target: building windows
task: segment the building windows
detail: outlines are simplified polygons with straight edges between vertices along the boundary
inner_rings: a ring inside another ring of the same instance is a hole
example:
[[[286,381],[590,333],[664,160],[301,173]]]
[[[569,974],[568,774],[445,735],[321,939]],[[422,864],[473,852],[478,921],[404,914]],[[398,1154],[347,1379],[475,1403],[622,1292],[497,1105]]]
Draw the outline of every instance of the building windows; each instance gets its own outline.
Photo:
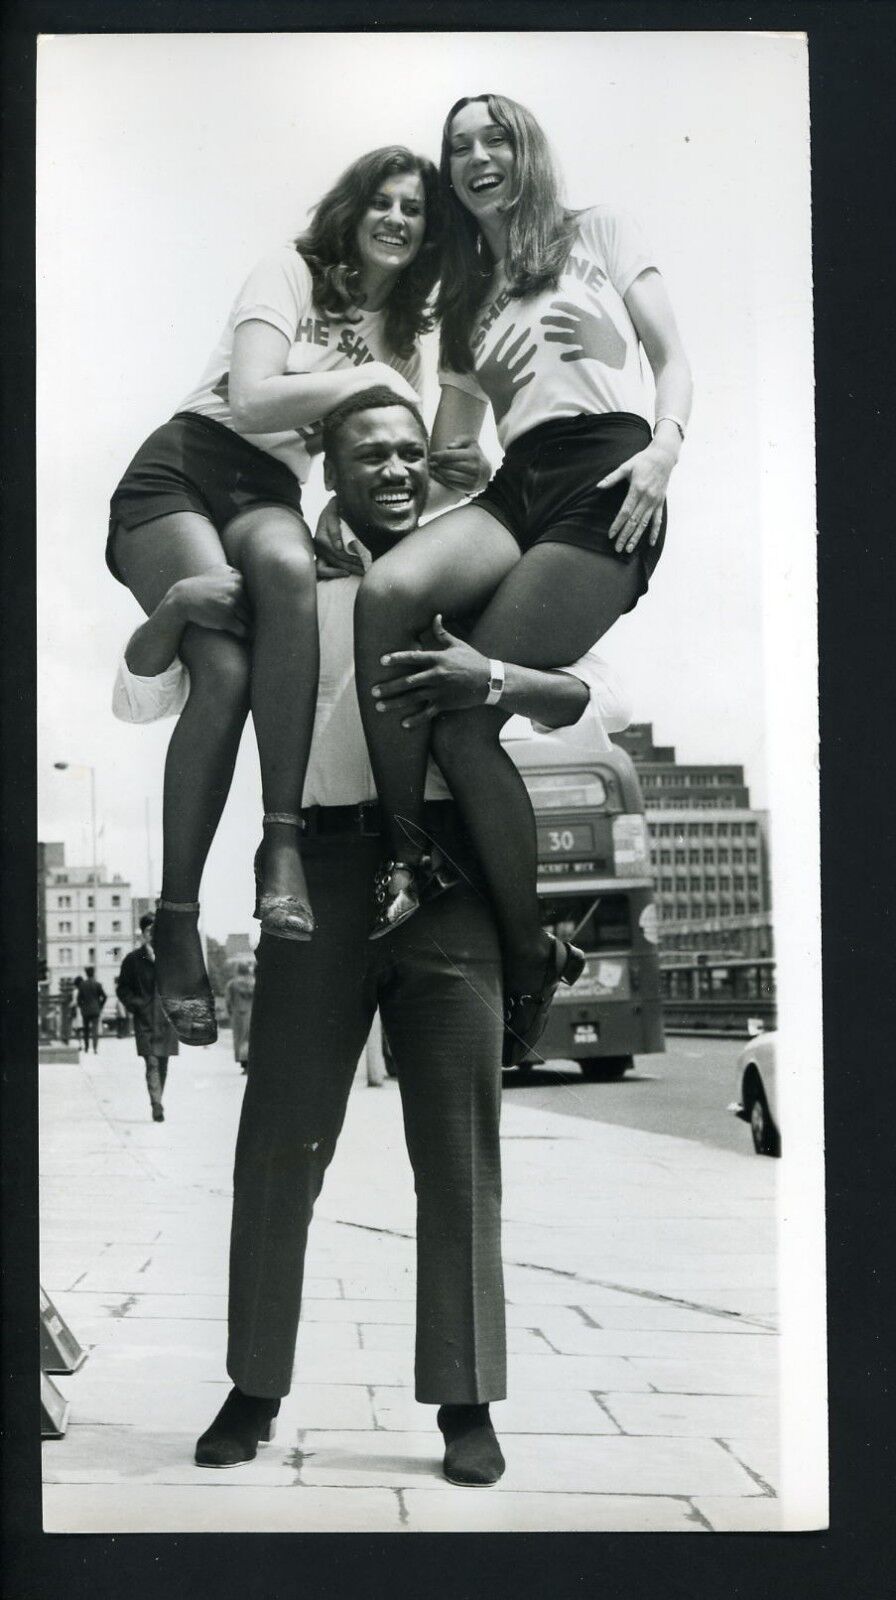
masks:
[[[671,851],[668,849],[661,849],[659,854],[660,865],[670,865],[672,858]]]
[[[741,822],[732,822],[731,827],[731,835],[734,837],[741,837],[743,831]]]
[[[120,920],[113,920],[112,925],[112,932],[121,932],[121,925]]]
[[[718,851],[718,859],[719,863],[728,863],[729,859],[729,851],[727,847],[720,847]]]
[[[87,908],[94,908],[94,895],[87,895]]]
[[[71,905],[71,895],[58,895],[58,908],[70,909]]]
[[[736,863],[743,863],[744,857],[743,849],[736,847],[732,849],[732,860]]]
[[[726,822],[719,822],[717,829],[718,836],[727,838],[728,834],[729,824]]]
[[[58,924],[58,932],[61,934],[65,933],[67,934],[72,932],[72,925],[70,920],[60,920]]]
[[[111,903],[113,908],[119,908],[121,904],[121,898],[119,894],[113,894],[112,896]]]
[[[88,949],[88,961],[92,963],[95,961],[95,947],[91,945]]]
[[[117,946],[113,948],[112,954],[114,959],[118,960],[121,956],[121,947]]]
[[[72,956],[72,950],[68,947],[61,947],[59,951],[59,959],[62,964],[67,964],[71,962]]]
[[[89,920],[87,924],[87,931],[89,935],[95,932],[95,923],[93,920]]]
[[[699,864],[702,860],[700,849],[690,849],[689,854],[689,862],[692,864]]]

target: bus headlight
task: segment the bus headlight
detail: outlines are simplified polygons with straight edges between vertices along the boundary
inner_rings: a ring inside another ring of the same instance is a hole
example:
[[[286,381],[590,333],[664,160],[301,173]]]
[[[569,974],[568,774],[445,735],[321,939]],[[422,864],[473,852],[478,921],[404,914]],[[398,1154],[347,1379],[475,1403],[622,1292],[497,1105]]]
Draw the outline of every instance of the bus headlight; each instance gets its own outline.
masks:
[[[617,877],[631,877],[648,875],[650,871],[650,860],[645,818],[639,814],[616,815],[612,820],[612,835],[615,873]]]

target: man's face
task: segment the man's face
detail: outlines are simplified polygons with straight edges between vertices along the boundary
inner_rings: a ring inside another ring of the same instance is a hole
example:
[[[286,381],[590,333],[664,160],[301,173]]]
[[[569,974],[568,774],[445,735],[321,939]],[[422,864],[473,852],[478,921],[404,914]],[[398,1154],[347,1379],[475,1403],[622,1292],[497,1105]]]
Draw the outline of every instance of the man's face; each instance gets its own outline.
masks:
[[[326,484],[336,492],[340,515],[376,556],[416,527],[428,494],[428,439],[414,415],[401,405],[372,408],[349,417],[339,431],[333,453],[326,463]]]
[[[142,935],[143,943],[151,948],[153,944],[154,925],[151,921],[142,928]]]

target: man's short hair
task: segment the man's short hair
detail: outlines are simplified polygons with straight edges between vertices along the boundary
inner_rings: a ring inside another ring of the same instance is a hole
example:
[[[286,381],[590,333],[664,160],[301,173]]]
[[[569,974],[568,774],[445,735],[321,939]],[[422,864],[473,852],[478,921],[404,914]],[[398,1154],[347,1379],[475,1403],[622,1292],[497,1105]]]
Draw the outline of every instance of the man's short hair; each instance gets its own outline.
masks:
[[[94,966],[90,965],[85,965],[85,973],[88,978],[93,976],[95,970]]]
[[[376,385],[352,395],[331,410],[323,420],[322,434],[323,454],[331,459],[340,432],[345,423],[353,416],[369,410],[399,406],[403,407],[415,417],[427,442],[428,434],[421,412],[416,404],[396,394],[387,385]]]
[[[154,925],[155,919],[155,914],[151,912],[142,914],[139,920],[139,928],[142,934],[148,926]]]

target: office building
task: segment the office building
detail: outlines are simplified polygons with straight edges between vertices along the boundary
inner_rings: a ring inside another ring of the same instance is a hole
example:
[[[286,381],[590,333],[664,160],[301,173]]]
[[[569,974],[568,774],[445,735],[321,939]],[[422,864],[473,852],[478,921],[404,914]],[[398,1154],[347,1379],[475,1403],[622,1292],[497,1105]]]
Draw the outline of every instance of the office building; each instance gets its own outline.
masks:
[[[691,955],[762,957],[773,955],[767,813],[751,808],[742,765],[677,764],[674,747],[654,745],[652,724],[636,724],[614,737],[614,742],[627,750],[635,763],[644,797],[660,925],[660,945],[664,960]]]
[[[108,996],[112,998],[121,961],[132,945],[132,900],[130,883],[98,864],[95,875],[92,867],[66,866],[64,846],[56,841],[38,845],[38,938],[43,940],[49,991],[56,994],[63,979],[73,979],[91,965]]]

